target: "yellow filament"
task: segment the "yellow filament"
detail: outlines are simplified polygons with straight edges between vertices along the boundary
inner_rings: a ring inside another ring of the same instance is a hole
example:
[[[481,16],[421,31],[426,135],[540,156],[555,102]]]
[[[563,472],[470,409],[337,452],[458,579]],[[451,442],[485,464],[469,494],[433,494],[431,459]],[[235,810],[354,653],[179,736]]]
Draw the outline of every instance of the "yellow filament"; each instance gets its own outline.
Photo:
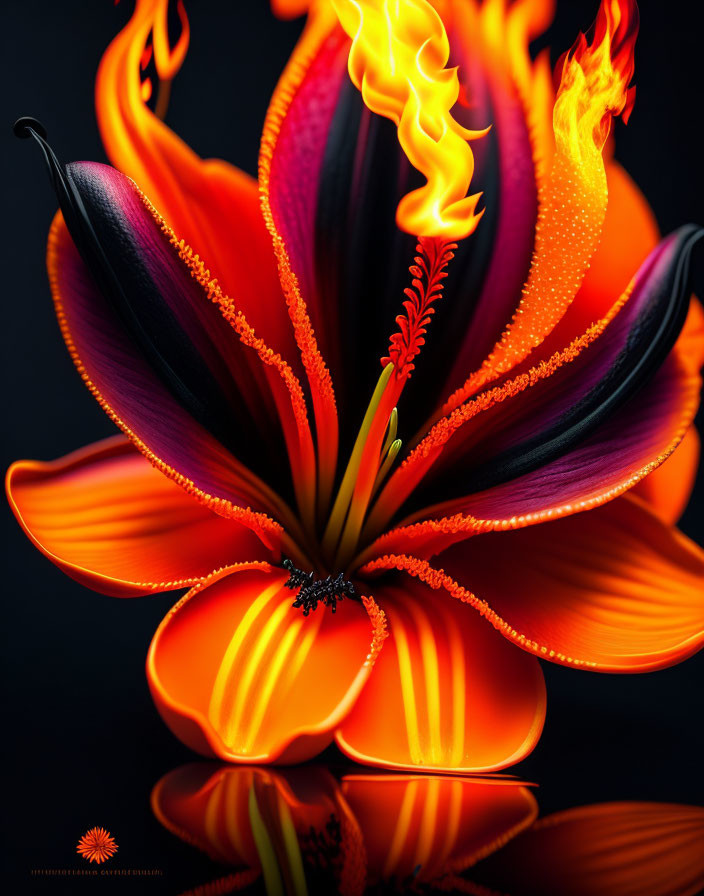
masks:
[[[414,765],[422,765],[423,761],[420,739],[412,666],[410,650],[403,621],[398,617],[391,619],[391,624],[394,631],[399,668],[402,696],[410,758]]]
[[[425,758],[429,764],[436,767],[443,764],[441,737],[441,708],[439,662],[436,639],[427,615],[424,609],[411,603],[409,609],[415,624],[420,645],[424,679],[427,717],[426,722],[427,726],[426,754]]]
[[[381,453],[382,458],[386,456],[396,438],[398,422],[398,413],[397,408],[394,408],[391,413],[388,425],[386,438]]]
[[[428,778],[424,780],[426,788],[423,801],[423,806],[414,859],[413,866],[423,868],[428,864],[438,829],[438,810],[441,782],[440,778]]]
[[[388,473],[402,446],[402,440],[396,439],[389,447],[381,467],[378,473],[370,497],[370,501],[374,496]]]
[[[375,388],[357,437],[324,534],[322,543],[324,552],[327,556],[331,555],[338,541],[350,504],[366,441],[370,431],[378,408],[385,392],[391,380],[394,367],[389,363],[384,368]]]
[[[398,819],[392,840],[388,852],[382,876],[387,879],[392,876],[400,862],[403,848],[407,841],[408,835],[413,817],[413,812],[420,784],[419,780],[413,779],[406,786],[401,807],[398,814]]]

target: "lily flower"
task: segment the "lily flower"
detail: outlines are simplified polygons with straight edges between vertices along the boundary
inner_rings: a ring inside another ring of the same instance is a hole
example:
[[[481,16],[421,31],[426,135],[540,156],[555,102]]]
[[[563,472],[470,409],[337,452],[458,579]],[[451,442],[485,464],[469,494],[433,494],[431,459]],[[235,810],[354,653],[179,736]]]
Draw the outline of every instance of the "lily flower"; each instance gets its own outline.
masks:
[[[166,0],[138,0],[132,18],[103,55],[96,86],[98,119],[111,166],[86,162],[59,164],[36,123],[24,120],[17,129],[41,143],[61,206],[49,235],[48,270],[58,321],[80,376],[122,434],[50,463],[19,461],[8,471],[8,496],[19,522],[39,549],[70,576],[95,590],[124,598],[189,587],[155,632],[146,663],[151,693],[167,725],[191,749],[235,763],[293,763],[309,759],[333,742],[350,758],[375,766],[470,773],[501,769],[526,757],[541,736],[546,698],[540,659],[581,669],[631,673],[663,668],[694,654],[704,642],[704,553],[672,526],[688,498],[698,454],[692,423],[699,399],[704,317],[691,292],[702,269],[702,230],[689,225],[660,240],[649,206],[610,152],[613,118],[630,113],[638,14],[634,0],[602,1],[593,30],[560,59],[554,83],[545,52],[532,61],[527,44],[550,23],[550,0],[317,1],[271,101],[262,136],[258,182],[222,161],[199,159],[149,107],[152,92],[161,115],[189,41],[186,13],[176,45],[169,43]]]
[[[649,802],[612,802],[576,807],[538,818],[538,806],[531,787],[514,779],[404,774],[344,774],[339,782],[325,769],[313,767],[281,771],[194,763],[172,770],[155,785],[151,797],[152,812],[167,830],[234,871],[188,893],[235,893],[262,877],[267,893],[339,892],[345,896],[367,892],[467,893],[476,896],[587,896],[599,892],[617,896],[696,896],[704,881],[704,857],[700,848],[704,822],[703,807]]]

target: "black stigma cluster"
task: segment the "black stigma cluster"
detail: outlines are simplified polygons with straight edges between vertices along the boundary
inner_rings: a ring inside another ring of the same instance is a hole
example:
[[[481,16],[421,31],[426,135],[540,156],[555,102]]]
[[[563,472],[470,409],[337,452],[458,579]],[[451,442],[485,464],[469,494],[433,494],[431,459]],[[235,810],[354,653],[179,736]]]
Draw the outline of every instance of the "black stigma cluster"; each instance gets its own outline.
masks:
[[[315,610],[320,602],[329,607],[335,614],[337,602],[346,597],[352,598],[357,595],[353,584],[344,578],[342,573],[316,580],[313,571],[307,573],[295,567],[290,560],[284,559],[283,566],[290,574],[289,578],[284,585],[292,590],[299,589],[299,592],[292,606],[296,608],[303,608],[303,616],[308,616],[310,612]]]

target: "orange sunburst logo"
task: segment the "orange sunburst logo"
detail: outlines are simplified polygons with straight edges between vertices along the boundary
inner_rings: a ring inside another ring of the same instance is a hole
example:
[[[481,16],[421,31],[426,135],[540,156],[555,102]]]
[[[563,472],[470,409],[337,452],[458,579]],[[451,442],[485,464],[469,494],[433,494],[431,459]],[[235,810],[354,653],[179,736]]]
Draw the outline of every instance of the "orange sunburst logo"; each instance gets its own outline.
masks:
[[[114,838],[103,828],[94,827],[87,832],[81,837],[77,846],[77,852],[90,862],[102,863],[114,855],[118,848]]]

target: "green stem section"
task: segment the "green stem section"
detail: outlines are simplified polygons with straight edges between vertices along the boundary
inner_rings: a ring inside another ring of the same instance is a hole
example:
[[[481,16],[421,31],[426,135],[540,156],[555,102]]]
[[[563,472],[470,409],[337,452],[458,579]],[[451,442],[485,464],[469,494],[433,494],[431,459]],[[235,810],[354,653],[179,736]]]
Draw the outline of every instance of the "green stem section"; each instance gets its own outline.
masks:
[[[332,556],[339,540],[351,500],[365,445],[380,403],[393,374],[394,365],[390,363],[385,366],[377,383],[365,414],[346,469],[327,525],[323,536],[322,545],[324,553],[328,558]]]

